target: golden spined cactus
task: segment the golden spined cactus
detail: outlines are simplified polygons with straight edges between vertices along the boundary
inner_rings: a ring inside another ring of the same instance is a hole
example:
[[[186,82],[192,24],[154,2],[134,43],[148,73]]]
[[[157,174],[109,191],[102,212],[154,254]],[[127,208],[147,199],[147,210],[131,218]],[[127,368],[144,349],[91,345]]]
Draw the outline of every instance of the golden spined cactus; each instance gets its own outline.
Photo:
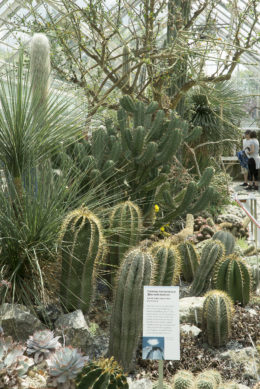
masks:
[[[153,264],[153,284],[160,286],[166,286],[177,285],[179,284],[179,280],[181,268],[181,262],[179,253],[177,249],[171,243],[170,239],[166,239],[152,245],[150,251],[154,259]]]
[[[90,211],[86,207],[82,207],[71,212],[65,219],[62,225],[59,240],[59,255],[62,265],[60,294],[65,308],[70,311],[76,309],[80,309],[86,314],[90,307],[95,283],[97,263],[101,260],[105,252],[105,240],[103,235],[103,231],[100,220]]]
[[[233,310],[233,303],[230,297],[225,292],[217,290],[212,290],[205,295],[205,300],[203,305],[202,320],[203,327],[206,333],[208,344],[211,346],[218,347],[222,346],[226,344],[231,335],[231,330]]]

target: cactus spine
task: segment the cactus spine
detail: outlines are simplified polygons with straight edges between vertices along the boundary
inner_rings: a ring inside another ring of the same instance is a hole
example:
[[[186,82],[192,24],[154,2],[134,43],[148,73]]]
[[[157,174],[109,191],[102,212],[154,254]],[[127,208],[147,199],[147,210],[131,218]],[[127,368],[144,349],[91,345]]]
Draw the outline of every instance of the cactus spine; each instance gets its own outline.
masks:
[[[32,98],[35,102],[38,105],[46,102],[48,94],[49,89],[50,75],[50,48],[48,38],[44,34],[38,33],[33,35],[31,42],[30,53],[31,54],[30,61],[30,73],[32,89]]]
[[[114,359],[113,357],[109,359],[107,358],[102,358],[96,361],[94,361],[86,365],[78,376],[76,382],[76,387],[79,389],[93,388],[94,389],[102,388],[119,389],[119,388],[128,389],[129,387],[126,377],[123,373],[122,369]]]
[[[197,269],[190,291],[190,295],[194,296],[198,296],[206,292],[212,275],[213,269],[216,263],[221,260],[223,256],[225,251],[224,246],[220,241],[210,240],[204,246],[202,251],[200,263]]]
[[[205,295],[205,300],[203,306],[202,320],[203,326],[206,331],[208,343],[211,346],[218,347],[222,346],[226,344],[231,334],[231,326],[233,310],[233,304],[231,298],[225,292],[217,290],[212,290]]]
[[[88,313],[92,297],[95,279],[96,264],[102,257],[104,253],[105,241],[103,236],[103,232],[101,224],[98,218],[86,208],[82,207],[71,212],[65,219],[62,225],[59,241],[59,254],[62,263],[61,286],[61,294],[63,303],[67,310],[82,309],[83,313]]]
[[[125,252],[139,243],[141,237],[142,227],[142,222],[141,211],[137,205],[130,201],[126,201],[115,206],[111,214],[110,219],[110,227],[112,235],[110,242],[110,265],[114,266],[119,267]]]
[[[150,255],[139,249],[134,249],[127,253],[120,267],[119,271],[112,312],[110,326],[109,355],[112,356],[122,365],[123,369],[127,371],[131,366],[133,355],[136,350],[142,326],[143,289],[143,285],[149,285],[151,280],[152,270],[152,259]]]
[[[230,232],[226,231],[218,231],[213,235],[212,239],[221,241],[224,244],[225,248],[225,255],[229,255],[233,253],[234,252],[235,244],[235,239],[234,237]]]
[[[199,259],[197,251],[195,247],[192,243],[185,241],[187,242],[180,243],[177,247],[178,250],[180,254],[181,262],[181,271],[184,278],[187,282],[191,282],[194,278],[197,269],[199,265]]]
[[[167,286],[176,285],[179,283],[179,279],[181,267],[180,262],[180,257],[178,251],[171,244],[170,240],[164,240],[166,241],[155,243],[151,248],[151,253],[154,258],[153,265],[154,270],[153,271],[153,284],[160,286]]]
[[[250,295],[252,280],[251,273],[245,262],[239,257],[235,255],[230,255],[216,265],[214,277],[214,287],[227,292],[234,302],[240,302],[243,306],[247,304],[250,299]]]
[[[184,370],[179,370],[174,376],[173,385],[173,389],[193,389],[194,387],[194,377],[192,373],[188,371]]]

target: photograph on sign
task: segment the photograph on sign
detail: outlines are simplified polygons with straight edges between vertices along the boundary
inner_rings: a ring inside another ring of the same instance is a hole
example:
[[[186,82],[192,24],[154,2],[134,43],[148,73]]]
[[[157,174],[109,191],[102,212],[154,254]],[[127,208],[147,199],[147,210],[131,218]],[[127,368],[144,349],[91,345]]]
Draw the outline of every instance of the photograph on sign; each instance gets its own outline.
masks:
[[[164,360],[164,338],[162,337],[143,337],[142,348],[142,359],[157,360]]]
[[[175,286],[144,286],[143,322],[143,336],[142,359],[160,360],[180,360],[180,339],[179,316],[179,287]]]

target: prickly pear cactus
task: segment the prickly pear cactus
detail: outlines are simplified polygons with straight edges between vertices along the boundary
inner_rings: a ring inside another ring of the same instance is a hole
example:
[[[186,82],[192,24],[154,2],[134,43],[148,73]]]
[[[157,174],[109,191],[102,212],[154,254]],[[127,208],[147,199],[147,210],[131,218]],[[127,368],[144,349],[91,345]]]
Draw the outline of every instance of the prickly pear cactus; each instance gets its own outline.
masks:
[[[202,323],[206,333],[208,344],[211,346],[218,347],[222,346],[226,344],[231,334],[231,329],[233,310],[233,304],[231,298],[225,292],[217,290],[212,290],[205,295],[205,300],[203,306]]]
[[[86,208],[82,207],[68,214],[63,223],[61,229],[59,241],[59,256],[62,265],[61,280],[61,285],[60,289],[62,301],[67,310],[72,311],[76,309],[81,309],[85,314],[89,310],[92,298],[95,281],[97,264],[101,259],[104,254],[105,248],[105,241],[101,224],[98,218],[90,211]]]
[[[180,243],[177,247],[178,250],[180,254],[181,262],[181,272],[184,278],[187,282],[191,282],[194,278],[197,269],[199,265],[199,256],[194,244],[187,241],[186,242]]]
[[[143,288],[144,285],[149,285],[152,277],[152,257],[147,253],[137,248],[132,250],[126,254],[120,267],[115,292],[112,312],[110,325],[109,356],[113,356],[120,364],[126,372],[131,367],[133,355],[136,350],[142,327]]]
[[[198,267],[192,284],[190,290],[190,296],[199,296],[206,292],[210,282],[215,264],[222,259],[225,251],[224,246],[220,241],[214,240],[209,240],[203,247],[199,266]]]
[[[170,240],[166,240],[153,244],[150,251],[154,259],[153,264],[153,285],[164,286],[178,285],[181,268],[181,264],[180,257],[179,253],[173,245],[172,247]]]
[[[233,253],[235,248],[235,239],[233,235],[228,231],[220,230],[215,233],[212,238],[214,240],[218,240],[222,242],[224,244],[225,248],[225,255],[229,255]]]
[[[215,267],[213,283],[215,288],[221,290],[226,291],[231,298],[232,298],[233,302],[239,302],[244,306],[249,302],[250,298],[250,294],[252,287],[252,279],[251,272],[245,261],[236,255],[229,255],[221,261],[217,263]]]

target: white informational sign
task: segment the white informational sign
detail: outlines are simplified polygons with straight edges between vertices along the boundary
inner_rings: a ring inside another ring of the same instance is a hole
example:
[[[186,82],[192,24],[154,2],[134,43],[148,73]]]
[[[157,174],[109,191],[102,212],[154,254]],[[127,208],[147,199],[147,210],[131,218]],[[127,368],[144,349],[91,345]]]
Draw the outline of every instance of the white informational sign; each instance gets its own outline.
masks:
[[[173,286],[144,286],[143,324],[143,340],[142,355],[143,359],[164,360],[180,360],[180,340],[179,317],[179,287]]]

